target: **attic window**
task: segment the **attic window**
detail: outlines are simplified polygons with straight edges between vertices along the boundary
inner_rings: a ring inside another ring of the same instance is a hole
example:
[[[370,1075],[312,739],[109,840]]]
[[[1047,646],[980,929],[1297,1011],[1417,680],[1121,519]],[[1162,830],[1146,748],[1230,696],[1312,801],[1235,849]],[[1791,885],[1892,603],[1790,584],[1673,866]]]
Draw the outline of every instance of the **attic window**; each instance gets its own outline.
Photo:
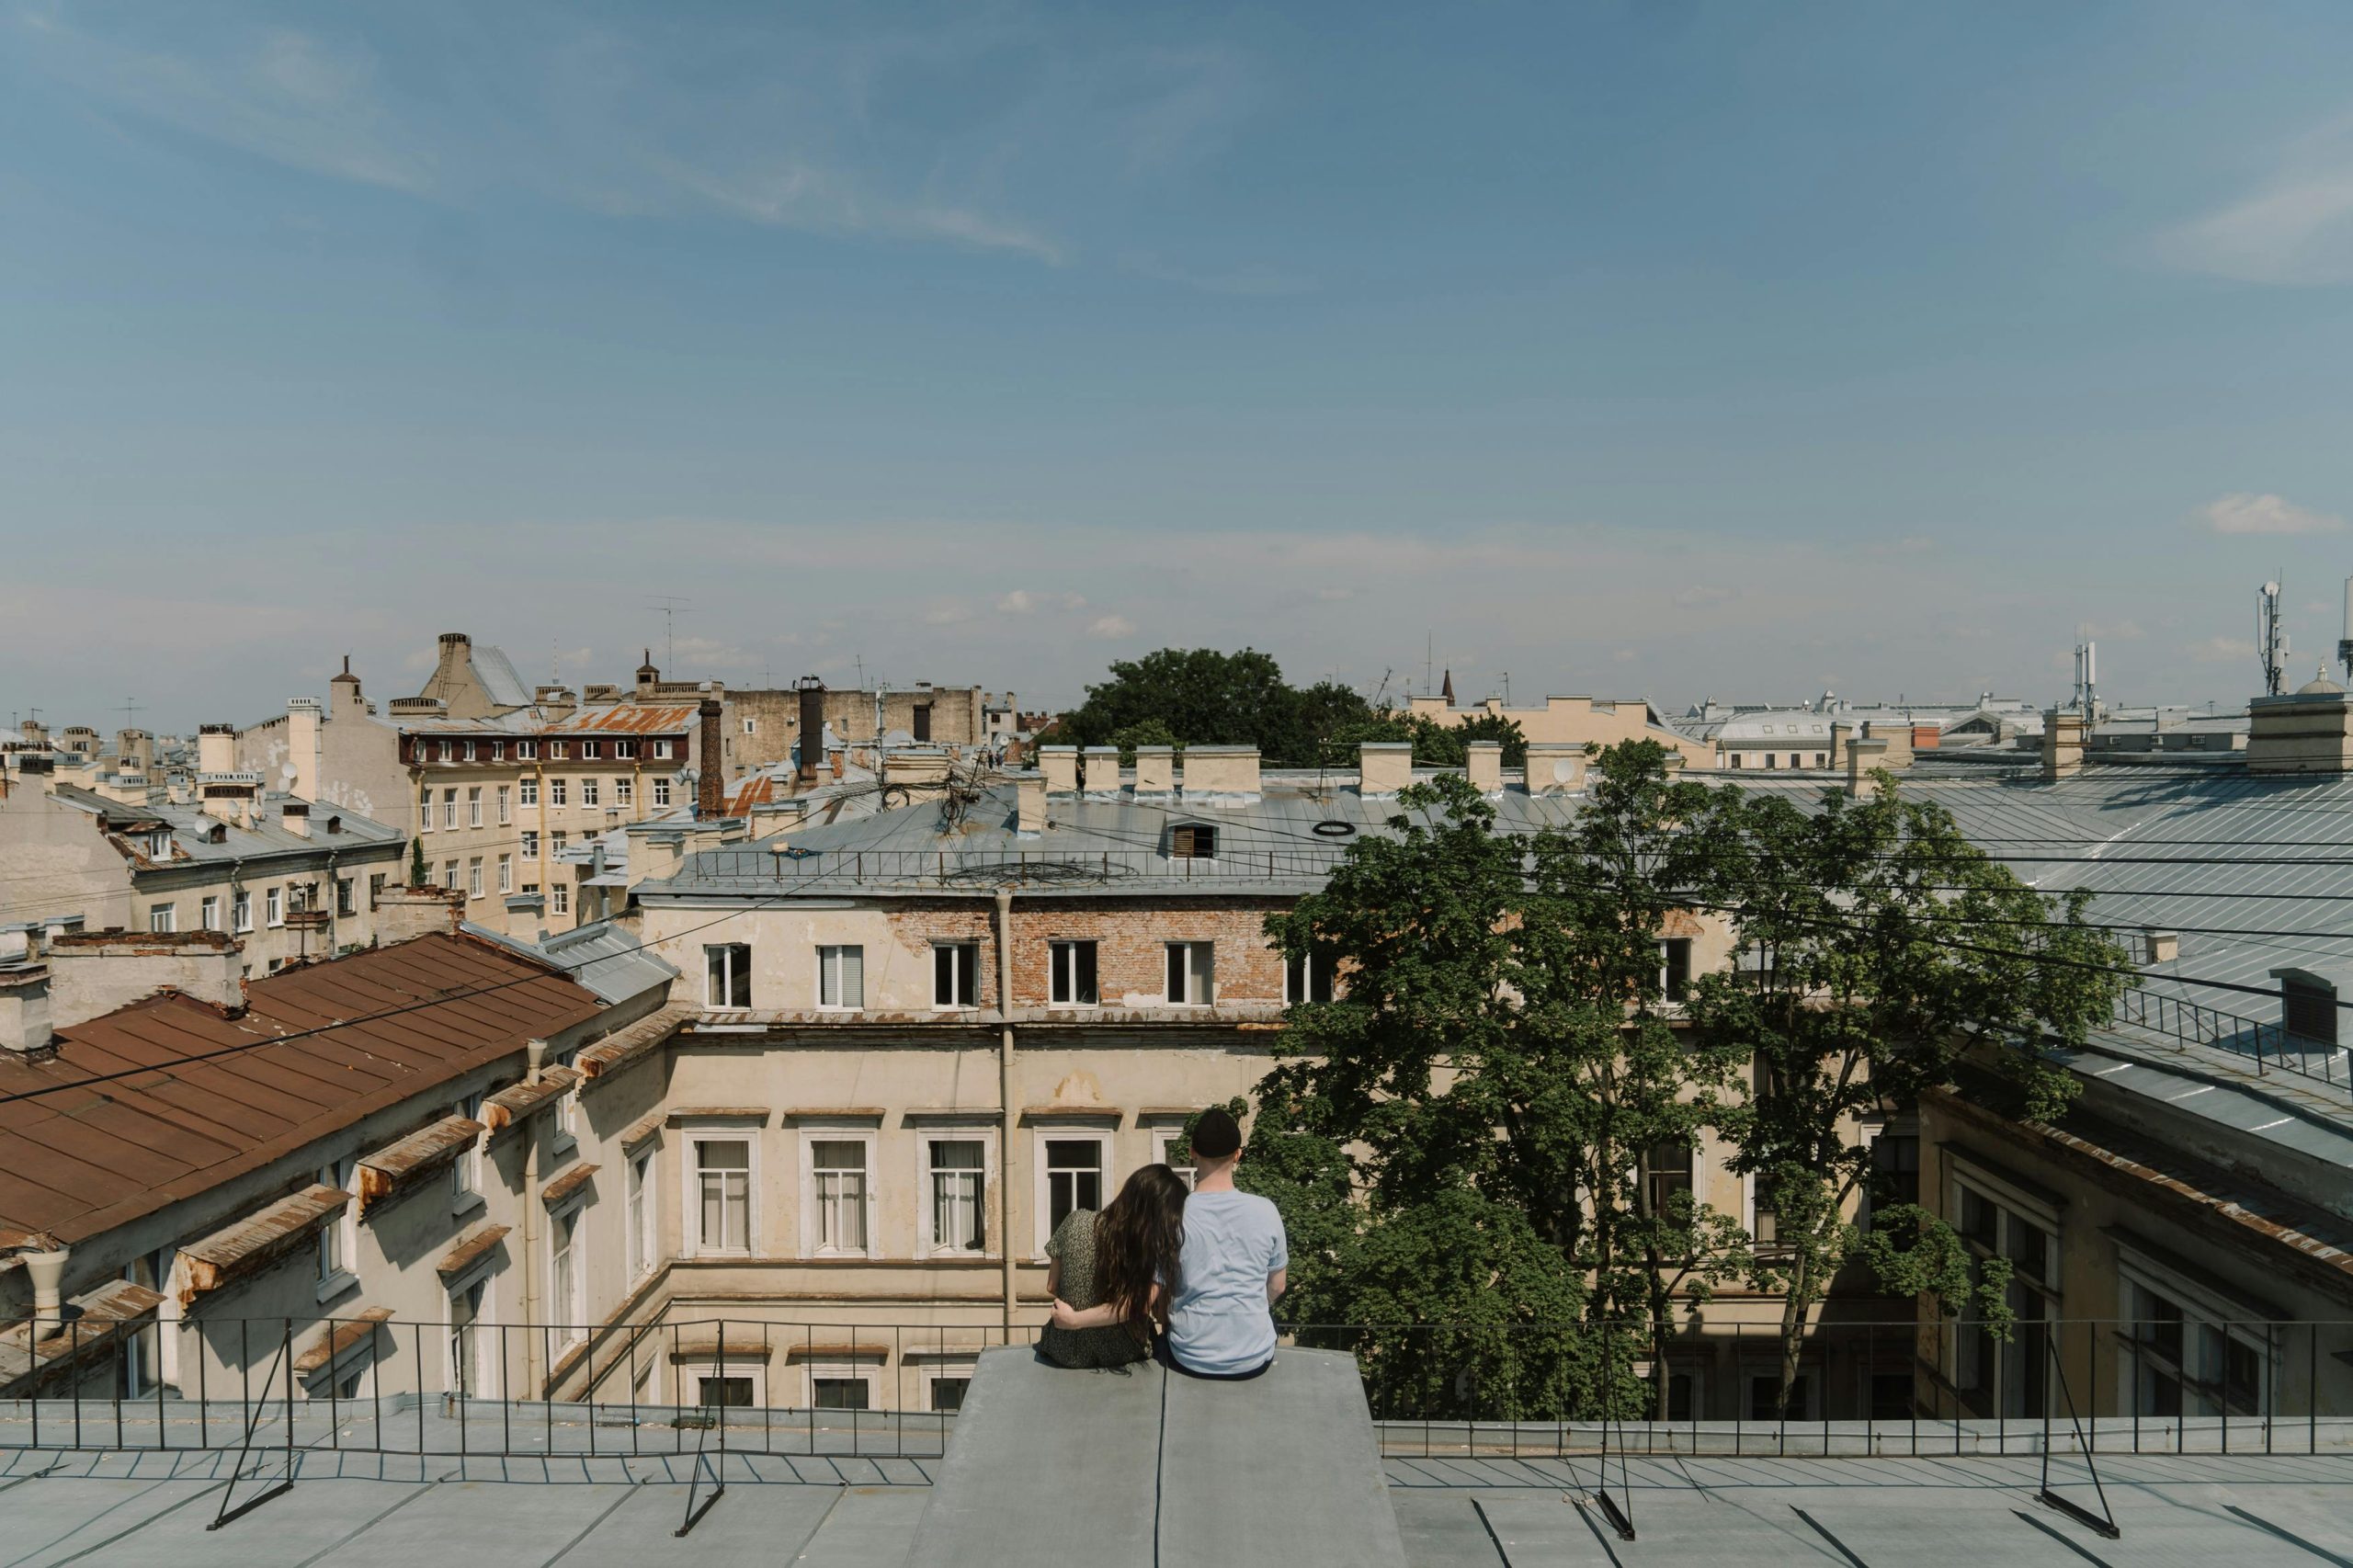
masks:
[[[225,844],[226,835],[226,824],[217,824],[207,829],[206,841],[214,844]]]
[[[1216,857],[1217,828],[1211,825],[1188,824],[1176,825],[1171,832],[1170,858],[1177,859],[1209,859]]]
[[[334,835],[339,834],[342,830],[340,815],[331,815],[326,819],[324,830],[327,834]]]

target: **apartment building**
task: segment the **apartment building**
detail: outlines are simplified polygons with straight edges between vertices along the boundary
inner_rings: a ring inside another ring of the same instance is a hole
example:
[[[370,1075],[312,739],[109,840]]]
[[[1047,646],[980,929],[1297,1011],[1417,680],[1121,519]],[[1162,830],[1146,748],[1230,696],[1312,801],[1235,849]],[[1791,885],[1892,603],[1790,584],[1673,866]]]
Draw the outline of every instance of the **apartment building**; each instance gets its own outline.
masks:
[[[464,894],[470,918],[490,929],[524,935],[571,929],[584,921],[582,885],[601,872],[567,851],[631,824],[719,813],[721,770],[703,764],[723,753],[724,705],[708,691],[677,699],[642,681],[649,701],[616,687],[588,687],[585,696],[554,685],[526,690],[505,654],[455,632],[441,635],[437,666],[417,697],[392,699],[381,713],[347,667],[331,680],[328,699],[293,698],[285,713],[237,733],[243,766],[299,793],[375,813],[421,851],[426,881]]]
[[[35,1023],[40,977],[0,968],[0,1317],[26,1320],[0,1333],[0,1393],[99,1385],[131,1396],[238,1397],[287,1345],[303,1396],[349,1397],[364,1376],[384,1388],[536,1395],[587,1339],[591,1312],[611,1312],[659,1263],[626,1131],[660,1101],[659,1072],[633,1070],[649,1021],[656,1030],[671,972],[625,942],[580,938],[553,953],[474,931],[446,931],[251,981],[234,1008],[170,994],[54,1031]],[[107,1087],[108,1114],[93,1118],[85,1082],[131,1061],[153,1072]],[[536,1334],[497,1328],[517,1322],[551,1325]]]
[[[731,778],[795,761],[810,710],[803,693],[814,693],[823,729],[836,746],[871,748],[879,740],[987,750],[999,744],[1005,721],[991,724],[992,704],[998,700],[978,687],[938,687],[924,681],[910,687],[879,687],[869,689],[829,689],[813,675],[788,688],[727,690],[726,740]],[[1007,692],[1001,700],[1009,707],[1013,695]]]
[[[264,974],[296,960],[351,950],[376,939],[371,892],[402,878],[404,835],[368,817],[264,789],[259,775],[233,767],[233,733],[223,725],[204,728],[190,800],[176,800],[139,772],[100,774],[98,790],[58,780],[42,752],[16,753],[12,771],[0,771],[0,858],[10,869],[0,884],[0,924],[166,937],[213,932],[234,939],[244,974]]]
[[[1407,712],[1446,725],[1490,716],[1516,722],[1527,740],[1560,745],[1605,747],[1635,739],[1657,742],[1689,767],[1713,767],[1713,749],[1677,729],[1645,699],[1609,699],[1583,696],[1548,696],[1540,706],[1510,706],[1503,698],[1490,697],[1464,707],[1456,704],[1449,671],[1442,692],[1408,697]]]

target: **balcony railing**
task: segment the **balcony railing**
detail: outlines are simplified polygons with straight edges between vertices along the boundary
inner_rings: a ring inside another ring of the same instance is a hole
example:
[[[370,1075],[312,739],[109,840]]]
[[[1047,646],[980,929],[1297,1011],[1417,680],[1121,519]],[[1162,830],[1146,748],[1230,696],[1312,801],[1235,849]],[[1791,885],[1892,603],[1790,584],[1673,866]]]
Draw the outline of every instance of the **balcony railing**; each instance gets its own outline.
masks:
[[[1088,886],[1142,880],[1211,882],[1324,881],[1340,861],[1340,851],[1306,847],[1227,849],[1214,858],[1168,856],[1145,848],[1079,852],[1054,850],[799,850],[790,846],[700,850],[694,858],[695,879],[699,883],[740,884],[746,892],[774,893],[779,884],[850,882],[889,887],[938,887],[982,890],[996,886]]]

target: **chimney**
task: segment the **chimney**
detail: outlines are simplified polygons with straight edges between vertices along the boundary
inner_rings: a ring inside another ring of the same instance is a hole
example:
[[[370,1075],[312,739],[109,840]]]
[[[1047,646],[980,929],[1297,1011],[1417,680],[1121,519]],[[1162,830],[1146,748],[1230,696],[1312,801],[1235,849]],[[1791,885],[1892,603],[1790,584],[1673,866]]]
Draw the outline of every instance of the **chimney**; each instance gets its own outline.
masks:
[[[697,760],[697,818],[709,821],[722,814],[722,703],[708,697],[699,703],[699,732]]]
[[[2150,931],[2144,935],[2143,961],[2149,964],[2169,963],[2177,960],[2179,954],[2179,935],[2172,931]]]
[[[1256,797],[1260,790],[1260,755],[1255,746],[1227,745],[1191,745],[1186,750],[1183,784],[1186,796],[1231,795]]]
[[[372,905],[379,944],[388,945],[429,934],[456,932],[463,922],[465,914],[463,891],[436,887],[407,888],[388,885],[375,894]]]
[[[64,1319],[63,1282],[70,1250],[62,1244],[44,1249],[28,1248],[19,1253],[33,1293],[32,1312],[37,1337],[54,1337]],[[45,1331],[39,1327],[43,1322],[52,1325]]]
[[[2251,774],[2341,774],[2353,770],[2353,700],[2323,671],[2290,695],[2255,698],[2250,703],[2250,733],[2246,750],[2246,766]]]
[[[1413,763],[1411,744],[1407,742],[1366,742],[1359,744],[1359,794],[1365,796],[1392,796],[1412,782]]]
[[[1868,737],[1883,743],[1884,749],[1880,766],[1893,769],[1900,769],[1909,767],[1913,760],[1913,731],[1909,722],[1885,722],[1872,721],[1866,723],[1864,733]]]
[[[2040,751],[2042,778],[2052,780],[2072,777],[2080,771],[2083,762],[2085,723],[2081,713],[2053,708],[2044,712],[2045,724]]]
[[[643,699],[651,696],[659,680],[659,669],[651,664],[650,647],[644,650],[643,661],[635,672],[635,692],[639,698]]]
[[[198,767],[199,773],[227,774],[236,771],[235,749],[236,736],[234,726],[227,723],[204,723],[199,728]]]
[[[288,761],[293,771],[287,784],[289,792],[307,801],[317,799],[319,783],[319,758],[324,707],[316,698],[296,697],[288,701]]]
[[[1846,754],[1847,792],[1850,798],[1860,800],[1869,791],[1869,774],[1881,767],[1888,744],[1881,738],[1851,738],[1847,742]]]
[[[1139,745],[1135,748],[1134,793],[1140,798],[1151,796],[1172,797],[1176,790],[1174,748],[1166,744]]]
[[[49,993],[51,973],[46,966],[27,958],[0,967],[0,1059],[38,1060],[52,1054],[52,1034]]]
[[[283,831],[299,837],[307,838],[311,836],[310,812],[312,809],[306,801],[289,798],[280,802],[279,825]]]
[[[1076,747],[1069,745],[1048,745],[1039,748],[1040,764],[1046,792],[1050,795],[1065,795],[1077,792],[1078,753]]]
[[[1116,794],[1121,786],[1118,747],[1113,746],[1089,746],[1082,754],[1083,792],[1087,795],[1100,797]]]
[[[1526,789],[1530,795],[1574,793],[1583,791],[1586,764],[1586,747],[1580,743],[1530,742],[1528,748],[1525,774]]]
[[[824,712],[825,688],[820,677],[812,675],[803,676],[798,683],[800,766],[798,769],[799,781],[804,787],[815,785],[824,763]]]
[[[1016,780],[1017,832],[1019,836],[1033,837],[1042,834],[1046,822],[1046,783],[1041,776],[1023,776]]]
[[[1501,742],[1474,740],[1467,743],[1466,776],[1472,786],[1484,795],[1497,794],[1502,790],[1503,747]]]

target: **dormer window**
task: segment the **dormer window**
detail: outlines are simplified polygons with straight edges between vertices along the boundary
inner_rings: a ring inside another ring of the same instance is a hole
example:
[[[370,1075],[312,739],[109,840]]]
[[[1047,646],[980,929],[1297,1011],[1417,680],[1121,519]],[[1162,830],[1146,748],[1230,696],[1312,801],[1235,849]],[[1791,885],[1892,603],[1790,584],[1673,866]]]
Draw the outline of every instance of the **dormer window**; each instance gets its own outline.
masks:
[[[1217,852],[1217,828],[1213,825],[1199,824],[1178,824],[1171,829],[1169,857],[1175,859],[1212,859]]]
[[[206,835],[207,842],[214,844],[224,844],[226,840],[226,825],[216,824],[208,829]],[[167,839],[165,847],[169,848]]]

